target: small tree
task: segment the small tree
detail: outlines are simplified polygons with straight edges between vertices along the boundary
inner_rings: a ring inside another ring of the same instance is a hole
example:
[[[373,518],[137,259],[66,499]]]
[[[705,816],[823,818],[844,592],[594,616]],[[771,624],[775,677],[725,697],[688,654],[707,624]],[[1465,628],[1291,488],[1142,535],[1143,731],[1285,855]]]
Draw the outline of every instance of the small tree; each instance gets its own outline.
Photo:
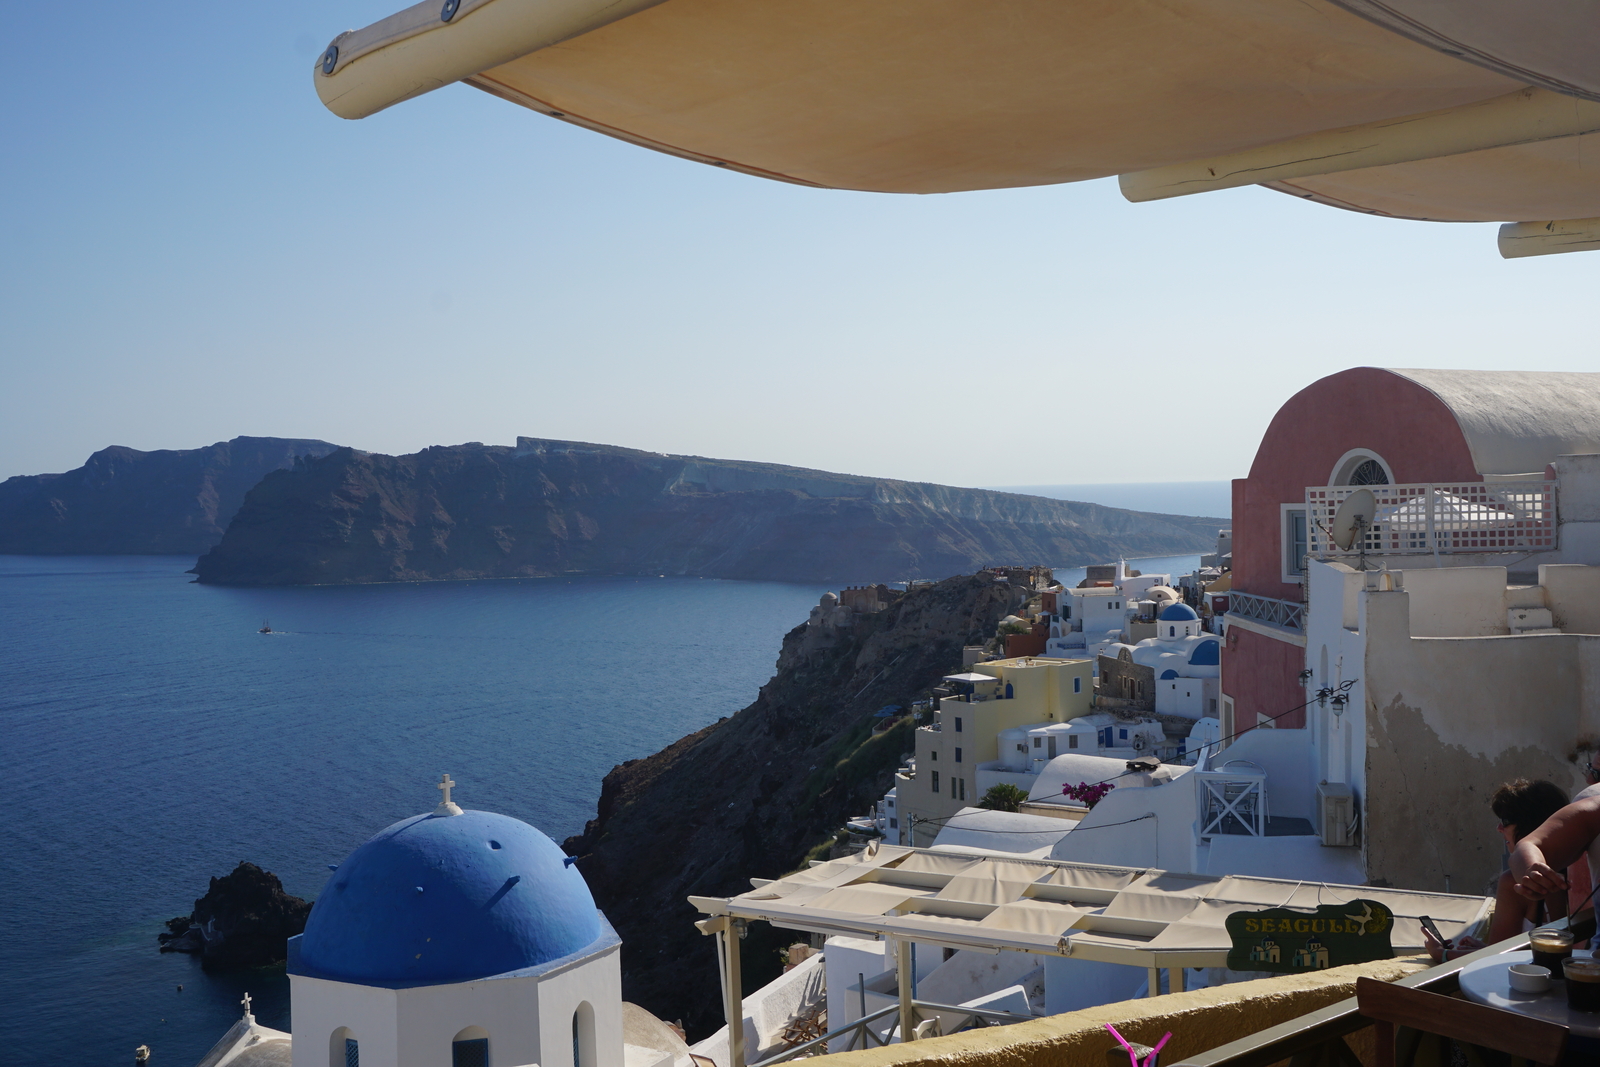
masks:
[[[1021,804],[1027,801],[1028,793],[1017,786],[1009,783],[1001,783],[989,788],[978,803],[978,807],[986,809],[1014,812],[1019,811]]]

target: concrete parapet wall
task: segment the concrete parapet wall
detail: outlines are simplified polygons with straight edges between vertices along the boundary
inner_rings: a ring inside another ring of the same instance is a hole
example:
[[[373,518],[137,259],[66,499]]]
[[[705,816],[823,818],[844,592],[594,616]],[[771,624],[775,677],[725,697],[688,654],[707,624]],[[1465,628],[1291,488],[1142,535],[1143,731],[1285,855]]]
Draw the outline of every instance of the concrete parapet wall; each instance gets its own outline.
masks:
[[[1392,981],[1429,967],[1426,957],[1407,957],[1302,974],[1274,976],[1258,980],[1110,1004],[1003,1027],[995,1027],[906,1044],[838,1054],[829,1058],[831,1067],[1099,1067],[1106,1062],[1105,1052],[1117,1046],[1104,1026],[1109,1022],[1131,1041],[1153,1045],[1167,1032],[1174,1034],[1159,1058],[1171,1064],[1352,997],[1357,976]],[[1347,1039],[1359,1055],[1370,1042],[1359,1033]]]

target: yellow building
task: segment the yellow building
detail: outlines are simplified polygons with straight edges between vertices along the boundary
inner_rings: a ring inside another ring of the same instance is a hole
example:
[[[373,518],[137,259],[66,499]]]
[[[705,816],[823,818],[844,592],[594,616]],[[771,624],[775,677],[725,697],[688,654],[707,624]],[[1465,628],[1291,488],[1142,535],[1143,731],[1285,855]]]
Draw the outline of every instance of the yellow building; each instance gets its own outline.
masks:
[[[932,843],[944,821],[980,799],[975,786],[975,767],[999,758],[997,733],[1014,727],[1062,722],[1091,713],[1093,694],[1092,662],[1088,660],[1025,657],[976,663],[968,673],[948,676],[946,681],[964,692],[940,699],[932,726],[919,727],[915,736],[915,768],[912,776],[896,776],[901,819],[910,831],[907,843],[924,847]]]

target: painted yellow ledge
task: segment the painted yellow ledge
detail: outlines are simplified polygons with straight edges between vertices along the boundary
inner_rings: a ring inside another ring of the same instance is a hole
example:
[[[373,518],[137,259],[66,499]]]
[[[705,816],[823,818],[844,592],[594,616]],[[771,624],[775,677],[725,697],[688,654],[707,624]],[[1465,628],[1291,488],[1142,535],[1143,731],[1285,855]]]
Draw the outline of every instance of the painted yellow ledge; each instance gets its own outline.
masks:
[[[1393,981],[1430,967],[1427,957],[1419,956],[1373,962],[1306,974],[1274,976],[1254,981],[1116,1003],[1002,1027],[995,1027],[939,1038],[829,1056],[829,1067],[1099,1067],[1115,1043],[1104,1027],[1111,1022],[1128,1040],[1153,1045],[1169,1030],[1174,1036],[1161,1053],[1161,1062],[1171,1064],[1352,997],[1357,976]],[[1361,1034],[1347,1039],[1356,1047]]]

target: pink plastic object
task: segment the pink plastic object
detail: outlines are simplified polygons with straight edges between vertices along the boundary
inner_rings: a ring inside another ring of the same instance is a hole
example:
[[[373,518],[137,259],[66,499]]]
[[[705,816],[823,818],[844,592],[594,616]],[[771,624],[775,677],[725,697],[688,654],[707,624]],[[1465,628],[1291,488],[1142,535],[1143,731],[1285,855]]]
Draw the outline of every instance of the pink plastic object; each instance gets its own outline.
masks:
[[[1128,1053],[1130,1058],[1131,1067],[1157,1067],[1159,1053],[1171,1037],[1171,1032],[1166,1033],[1142,1063],[1138,1058],[1132,1046],[1116,1029],[1113,1025],[1108,1023],[1104,1026]]]

